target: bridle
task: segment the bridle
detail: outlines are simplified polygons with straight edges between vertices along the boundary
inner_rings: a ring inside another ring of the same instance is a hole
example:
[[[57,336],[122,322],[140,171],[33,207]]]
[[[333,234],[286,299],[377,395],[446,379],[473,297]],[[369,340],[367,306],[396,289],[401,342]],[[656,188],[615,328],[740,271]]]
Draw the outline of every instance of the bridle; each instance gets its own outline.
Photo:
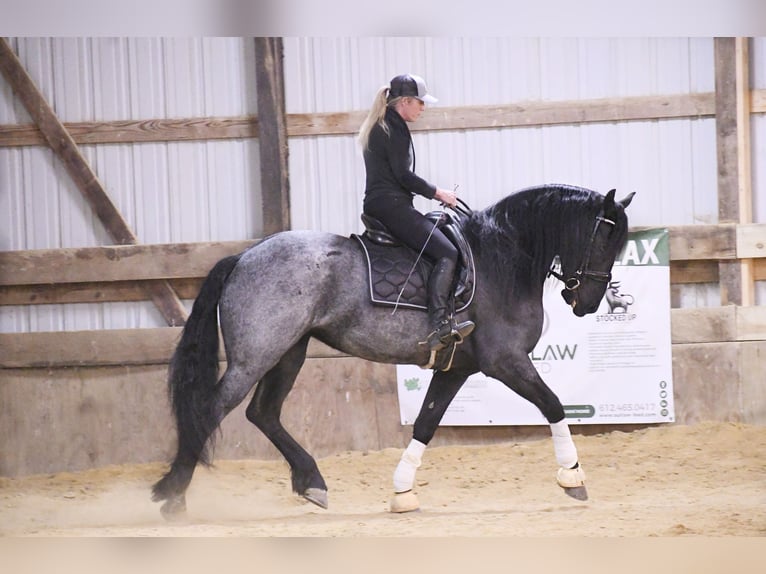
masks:
[[[581,264],[572,276],[566,278],[551,267],[548,272],[548,276],[552,276],[563,282],[567,291],[574,292],[580,287],[583,277],[604,283],[611,281],[612,276],[611,272],[603,272],[591,270],[589,268],[591,253],[592,249],[600,224],[603,223],[615,226],[616,222],[603,216],[603,210],[595,217],[595,224]],[[458,198],[458,204],[451,209],[464,216],[470,216],[472,211],[465,202]]]
[[[548,272],[548,276],[552,276],[563,282],[567,291],[574,292],[580,287],[582,278],[586,278],[605,283],[609,282],[612,276],[611,272],[603,272],[590,270],[588,267],[590,262],[591,252],[599,227],[602,222],[615,226],[615,221],[606,218],[600,213],[596,218],[595,224],[581,264],[572,276],[566,278],[561,274],[555,271],[552,266]]]

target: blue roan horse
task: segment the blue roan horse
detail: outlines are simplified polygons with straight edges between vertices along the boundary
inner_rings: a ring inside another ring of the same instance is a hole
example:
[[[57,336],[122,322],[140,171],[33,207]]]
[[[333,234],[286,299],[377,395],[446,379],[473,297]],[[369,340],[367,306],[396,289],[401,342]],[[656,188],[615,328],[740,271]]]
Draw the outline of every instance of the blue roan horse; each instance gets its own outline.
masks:
[[[170,365],[169,384],[178,436],[177,454],[168,472],[153,486],[153,500],[165,502],[160,511],[168,519],[186,511],[185,494],[197,463],[209,464],[208,446],[221,421],[256,386],[245,416],[270,439],[290,465],[293,491],[318,505],[327,508],[327,486],[312,456],[289,434],[280,421],[281,408],[304,362],[311,337],[349,355],[376,362],[425,365],[430,353],[419,343],[428,331],[426,312],[402,308],[396,312],[370,303],[366,262],[355,239],[326,233],[290,231],[272,235],[244,252],[219,260],[203,283]],[[413,430],[413,437],[394,472],[393,512],[415,510],[419,505],[412,490],[418,465],[449,404],[470,375],[479,372],[496,379],[535,405],[550,424],[560,484],[574,498],[587,499],[582,472],[560,401],[540,377],[529,356],[539,339],[543,322],[542,287],[557,255],[561,271],[553,274],[564,282],[562,296],[577,317],[596,312],[610,279],[614,261],[627,239],[628,222],[625,210],[634,194],[616,202],[614,189],[605,196],[578,186],[548,185],[524,189],[464,218],[464,234],[472,249],[476,268],[475,296],[472,304],[457,317],[474,321],[477,329],[459,346],[449,371],[435,371]],[[226,352],[227,370],[218,381],[219,321]]]

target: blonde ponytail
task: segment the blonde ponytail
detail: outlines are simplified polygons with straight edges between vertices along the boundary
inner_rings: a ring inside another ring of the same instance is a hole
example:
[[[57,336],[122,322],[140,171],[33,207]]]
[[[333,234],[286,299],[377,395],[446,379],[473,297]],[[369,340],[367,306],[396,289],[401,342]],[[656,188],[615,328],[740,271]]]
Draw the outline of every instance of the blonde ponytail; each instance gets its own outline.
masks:
[[[390,86],[386,85],[380,88],[376,94],[371,108],[360,128],[357,140],[363,150],[367,150],[369,139],[369,135],[375,124],[379,124],[384,131],[388,134],[390,129],[385,121],[385,114],[388,103],[387,99]]]

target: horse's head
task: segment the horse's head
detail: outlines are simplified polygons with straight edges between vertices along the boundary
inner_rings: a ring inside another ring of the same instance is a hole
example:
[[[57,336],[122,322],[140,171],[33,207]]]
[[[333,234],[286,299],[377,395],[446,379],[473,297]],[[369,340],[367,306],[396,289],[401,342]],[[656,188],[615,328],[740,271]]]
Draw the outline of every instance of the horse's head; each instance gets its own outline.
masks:
[[[555,275],[564,282],[565,286],[561,293],[566,303],[572,307],[574,314],[580,317],[595,312],[598,308],[611,279],[611,270],[617,256],[623,247],[627,238],[628,222],[625,210],[632,200],[634,192],[618,202],[614,200],[615,190],[611,189],[604,197],[600,211],[590,223],[592,229],[581,248],[580,261],[562,261],[562,273]],[[575,265],[580,265],[573,271]]]

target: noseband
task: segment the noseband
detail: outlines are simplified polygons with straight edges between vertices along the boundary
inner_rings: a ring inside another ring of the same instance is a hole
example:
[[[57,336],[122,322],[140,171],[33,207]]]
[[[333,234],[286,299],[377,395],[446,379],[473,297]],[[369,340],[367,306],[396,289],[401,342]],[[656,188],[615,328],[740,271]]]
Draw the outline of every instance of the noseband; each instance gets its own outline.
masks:
[[[610,281],[612,276],[611,272],[605,272],[595,271],[588,269],[590,261],[592,247],[600,224],[603,222],[614,226],[615,222],[600,215],[598,215],[587,247],[582,261],[579,267],[572,276],[566,278],[561,274],[555,271],[552,266],[547,275],[553,276],[564,283],[566,290],[571,291],[575,291],[580,287],[582,278],[587,278],[606,283]]]

